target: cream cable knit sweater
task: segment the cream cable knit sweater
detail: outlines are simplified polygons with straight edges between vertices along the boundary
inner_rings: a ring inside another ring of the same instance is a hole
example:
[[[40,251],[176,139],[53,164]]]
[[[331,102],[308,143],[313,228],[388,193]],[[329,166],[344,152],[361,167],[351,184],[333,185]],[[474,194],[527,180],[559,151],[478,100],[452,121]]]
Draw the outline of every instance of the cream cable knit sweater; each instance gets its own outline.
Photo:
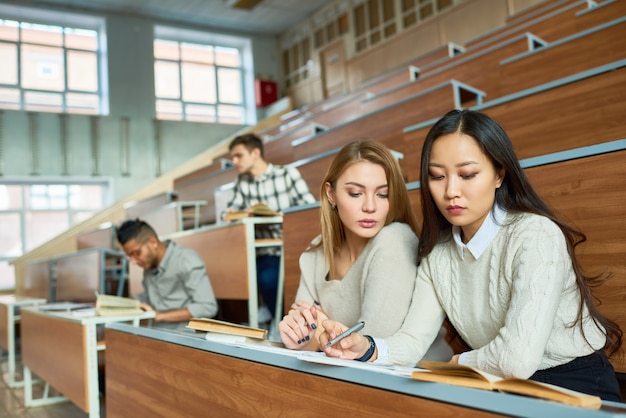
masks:
[[[304,252],[300,258],[301,279],[295,301],[305,301],[311,304],[317,300],[329,317],[349,326],[359,321],[366,322],[362,334],[377,337],[388,337],[399,330],[408,311],[413,293],[417,271],[416,260],[418,239],[407,224],[393,223],[384,227],[376,236],[371,239],[346,275],[340,280],[326,280],[328,268],[321,246],[313,251]],[[451,349],[444,340],[445,334],[439,325],[437,331],[438,335],[432,348],[424,357],[433,360],[448,361],[453,354]],[[313,243],[319,243],[321,236],[314,238]]]
[[[605,346],[605,336],[589,318],[587,308],[583,310],[585,335],[592,347],[587,344],[578,325],[571,326],[576,320],[579,303],[579,294],[564,237],[558,226],[545,217],[531,214],[509,215],[491,244],[479,258],[475,259],[466,249],[462,261],[452,239],[436,246],[419,268],[418,279],[409,315],[400,333],[386,339],[389,346],[391,362],[402,364],[413,364],[420,359],[437,333],[446,313],[454,326],[473,350],[466,353],[465,364],[496,375],[528,378],[537,370],[561,365]]]

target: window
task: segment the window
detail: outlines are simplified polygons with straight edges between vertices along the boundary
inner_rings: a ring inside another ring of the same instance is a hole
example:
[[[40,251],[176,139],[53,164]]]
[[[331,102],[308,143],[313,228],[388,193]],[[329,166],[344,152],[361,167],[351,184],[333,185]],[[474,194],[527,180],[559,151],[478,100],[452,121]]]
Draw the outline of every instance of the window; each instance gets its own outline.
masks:
[[[433,16],[438,12],[453,5],[454,1],[452,0],[402,0],[401,5],[402,23],[404,28],[407,28],[416,24],[416,23]]]
[[[188,31],[177,31],[159,27],[155,29],[154,51],[155,63],[154,67],[155,77],[156,117],[160,119],[229,124],[248,124],[254,112],[250,104],[255,102],[246,96],[248,91],[254,91],[250,86],[253,81],[251,70],[247,70],[246,63],[252,60],[246,56],[250,53],[249,41],[233,37],[217,36],[213,39],[212,35]]]
[[[97,181],[82,183],[43,182],[39,183],[15,182],[0,182],[0,290],[13,288],[15,283],[14,271],[10,261],[37,247],[73,226],[87,219],[111,203],[108,198],[109,181]]]
[[[23,7],[17,13],[9,6],[1,6],[0,11],[3,17],[14,14],[15,18],[0,18],[0,108],[30,111],[87,114],[101,114],[108,113],[108,108],[102,95],[103,88],[99,69],[103,66],[100,46],[102,41],[100,34],[103,26],[103,21],[90,18],[77,19],[75,15],[50,13],[34,12],[30,13]],[[81,22],[83,26],[77,26],[74,22]],[[28,13],[28,20],[22,15]],[[58,23],[48,23],[58,19]],[[34,17],[41,18],[37,22]]]

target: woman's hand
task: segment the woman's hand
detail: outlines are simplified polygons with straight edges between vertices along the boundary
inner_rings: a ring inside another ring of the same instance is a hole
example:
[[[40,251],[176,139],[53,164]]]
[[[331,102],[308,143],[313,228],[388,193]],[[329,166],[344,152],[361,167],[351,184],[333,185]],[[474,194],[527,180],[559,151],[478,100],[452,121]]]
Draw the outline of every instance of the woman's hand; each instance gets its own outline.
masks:
[[[358,333],[351,334],[332,346],[326,347],[327,342],[339,335],[349,328],[339,322],[328,319],[322,322],[324,331],[320,334],[319,341],[320,346],[327,356],[353,360],[361,357],[366,353],[369,348],[370,344],[367,338]],[[376,358],[373,356],[372,361]]]
[[[318,324],[327,317],[318,304],[311,305],[306,302],[300,301],[291,305],[291,309],[279,324],[279,328],[281,339],[287,348],[291,349],[317,351],[319,348],[318,340],[315,336],[317,330],[319,334]]]

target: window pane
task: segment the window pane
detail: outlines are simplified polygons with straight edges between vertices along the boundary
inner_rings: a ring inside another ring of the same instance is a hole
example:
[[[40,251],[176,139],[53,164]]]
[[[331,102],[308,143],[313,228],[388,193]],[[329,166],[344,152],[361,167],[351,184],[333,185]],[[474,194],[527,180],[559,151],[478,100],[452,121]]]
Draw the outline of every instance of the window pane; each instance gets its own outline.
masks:
[[[197,63],[210,64],[214,64],[214,56],[213,58],[214,49],[212,46],[206,45],[191,44],[185,43],[181,43],[181,61],[189,61]]]
[[[67,56],[67,71],[68,89],[85,91],[90,92],[97,92],[98,88],[97,69],[97,58],[95,53],[87,52],[68,51]]]
[[[0,39],[8,40],[13,41],[18,41],[18,29],[19,23],[15,21],[8,20],[4,20],[0,19]]]
[[[236,106],[222,105],[218,106],[219,120],[220,123],[229,124],[244,124],[244,110],[242,107]]]
[[[0,256],[5,257],[16,257],[22,255],[21,225],[19,213],[9,213],[5,212],[0,214]]]
[[[68,221],[68,214],[64,211],[50,212],[52,211],[45,211],[43,212],[26,212],[26,232],[26,251],[30,251],[35,248],[53,238],[69,228]]]
[[[51,111],[62,112],[62,95],[54,93],[30,92],[25,92],[24,97],[24,106],[26,110],[35,111]]]
[[[0,88],[0,105],[4,108],[15,109],[19,109],[20,103],[20,93],[18,89],[14,89]]]
[[[223,66],[239,67],[241,64],[240,55],[238,50],[234,48],[220,47],[215,47],[216,59],[216,65]]]
[[[60,91],[64,90],[64,78],[63,51],[61,48],[27,45],[22,44],[22,87],[29,88]]]
[[[22,27],[21,36],[22,42],[59,46],[62,46],[63,43],[62,28],[58,26],[53,26],[25,23],[21,23],[21,29]]]
[[[22,187],[18,185],[0,185],[0,210],[16,209],[20,209],[23,207],[22,202]]]
[[[182,63],[183,100],[188,102],[211,103],[216,103],[215,74],[215,67],[208,65],[203,65],[188,63]]]
[[[155,64],[155,86],[156,96],[160,98],[180,98],[179,77],[179,71],[178,64],[169,62],[157,61]]]
[[[158,119],[182,120],[182,103],[177,101],[165,100],[156,100],[156,115]]]
[[[243,94],[241,88],[241,71],[234,69],[219,68],[218,70],[219,92],[219,102],[238,104],[243,104]]]
[[[92,51],[97,51],[97,32],[92,30],[77,29],[69,28],[65,28],[65,47]]]
[[[69,187],[69,191],[70,207],[76,209],[98,209],[103,207],[103,200],[102,187],[95,185],[73,185]]]
[[[179,60],[179,43],[174,41],[154,40],[154,54],[155,58],[160,59]]]
[[[90,94],[68,93],[66,96],[66,108],[68,112],[82,114],[99,114],[99,99],[98,95],[94,94]]]
[[[0,65],[0,84],[17,84],[17,48],[15,44],[0,43],[0,61],[3,65]]]
[[[198,122],[216,123],[216,111],[214,106],[202,105],[187,105],[185,108],[186,120]]]
[[[5,289],[11,289],[15,287],[15,279],[14,266],[10,265],[8,261],[0,261],[0,289],[4,288]]]

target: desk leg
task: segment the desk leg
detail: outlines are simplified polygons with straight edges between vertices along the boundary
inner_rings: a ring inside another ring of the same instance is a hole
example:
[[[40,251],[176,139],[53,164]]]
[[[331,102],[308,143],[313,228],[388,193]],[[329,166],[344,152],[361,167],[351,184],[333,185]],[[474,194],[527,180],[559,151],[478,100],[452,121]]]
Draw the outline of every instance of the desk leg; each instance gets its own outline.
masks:
[[[44,392],[42,397],[37,399],[33,399],[33,395],[32,390],[34,382],[32,378],[32,374],[30,368],[24,365],[24,399],[25,407],[33,407],[56,404],[70,400],[64,396],[59,396],[49,397],[49,386],[46,382]]]
[[[255,237],[255,225],[251,223],[247,223],[245,228],[246,232],[247,260],[248,258],[248,283],[249,293],[248,302],[249,326],[257,328],[259,326],[258,319],[258,304],[257,271]]]
[[[24,387],[24,380],[18,382],[15,378],[16,368],[16,357],[15,350],[16,352],[15,341],[15,310],[13,306],[7,306],[7,311],[8,347],[8,369],[9,387],[11,388]]]
[[[99,384],[98,373],[98,357],[97,334],[97,328],[96,324],[88,324],[86,327],[86,346],[87,376],[87,391],[89,415],[90,418],[99,418],[100,414]]]
[[[276,340],[280,340],[279,330],[278,326],[283,317],[283,313],[284,281],[284,249],[281,245],[280,250],[279,274],[278,279],[277,294],[275,314],[274,322],[273,333],[270,337]]]

